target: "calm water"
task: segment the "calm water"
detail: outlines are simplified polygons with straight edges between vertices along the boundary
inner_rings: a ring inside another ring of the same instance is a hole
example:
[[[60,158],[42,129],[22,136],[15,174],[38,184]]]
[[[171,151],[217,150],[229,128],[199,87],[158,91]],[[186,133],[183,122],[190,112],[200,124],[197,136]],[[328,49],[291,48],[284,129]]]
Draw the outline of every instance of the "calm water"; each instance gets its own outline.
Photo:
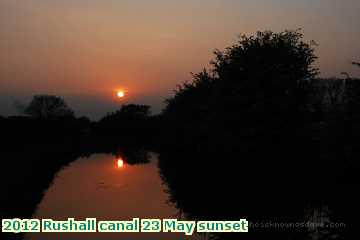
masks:
[[[46,192],[33,217],[36,218],[51,218],[55,220],[65,220],[69,217],[73,217],[77,220],[82,220],[88,217],[94,217],[100,220],[131,220],[135,217],[144,218],[177,218],[178,211],[167,203],[166,186],[162,184],[158,171],[156,154],[151,154],[150,158],[151,160],[149,164],[129,165],[111,155],[103,154],[93,155],[89,158],[81,158],[75,161],[68,166],[59,171],[52,184]],[[130,239],[202,239],[198,236],[187,237],[183,234],[171,233],[68,233],[61,234],[43,233],[27,234],[25,239]]]

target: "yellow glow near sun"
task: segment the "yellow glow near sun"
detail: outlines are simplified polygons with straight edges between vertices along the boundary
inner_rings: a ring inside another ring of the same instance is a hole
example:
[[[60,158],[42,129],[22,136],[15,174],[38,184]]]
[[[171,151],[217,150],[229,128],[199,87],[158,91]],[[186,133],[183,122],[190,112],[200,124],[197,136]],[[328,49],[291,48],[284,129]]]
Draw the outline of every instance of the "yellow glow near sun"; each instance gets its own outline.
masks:
[[[118,98],[123,98],[125,96],[125,92],[121,90],[117,91],[117,94]]]

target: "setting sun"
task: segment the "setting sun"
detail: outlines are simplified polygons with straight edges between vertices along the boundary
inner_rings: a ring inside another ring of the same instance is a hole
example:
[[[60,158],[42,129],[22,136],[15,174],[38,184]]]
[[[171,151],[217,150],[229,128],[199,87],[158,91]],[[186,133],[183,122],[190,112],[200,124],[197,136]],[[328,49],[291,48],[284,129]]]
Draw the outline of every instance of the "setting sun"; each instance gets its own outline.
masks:
[[[125,92],[121,90],[117,92],[118,99],[119,98],[123,98],[125,96]]]

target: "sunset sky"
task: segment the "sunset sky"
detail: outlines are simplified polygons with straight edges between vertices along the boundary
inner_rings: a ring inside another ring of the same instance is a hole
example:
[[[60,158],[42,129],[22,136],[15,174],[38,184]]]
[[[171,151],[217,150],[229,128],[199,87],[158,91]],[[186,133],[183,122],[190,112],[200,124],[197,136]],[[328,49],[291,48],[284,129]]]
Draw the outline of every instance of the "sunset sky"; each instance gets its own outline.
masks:
[[[16,114],[15,101],[27,102],[33,94],[53,94],[63,96],[78,115],[86,115],[94,119],[117,108],[123,103],[142,103],[152,105],[155,113],[161,109],[163,100],[171,94],[176,85],[191,78],[189,72],[196,72],[207,66],[215,48],[222,49],[234,43],[240,33],[251,34],[259,30],[269,30],[278,31],[301,28],[307,40],[314,40],[319,44],[316,53],[319,57],[317,64],[323,76],[340,76],[340,72],[347,72],[354,77],[360,77],[360,70],[351,65],[351,61],[360,61],[360,0],[197,0],[60,0],[0,0],[0,115]],[[116,98],[116,89],[124,89],[128,95],[120,100]]]

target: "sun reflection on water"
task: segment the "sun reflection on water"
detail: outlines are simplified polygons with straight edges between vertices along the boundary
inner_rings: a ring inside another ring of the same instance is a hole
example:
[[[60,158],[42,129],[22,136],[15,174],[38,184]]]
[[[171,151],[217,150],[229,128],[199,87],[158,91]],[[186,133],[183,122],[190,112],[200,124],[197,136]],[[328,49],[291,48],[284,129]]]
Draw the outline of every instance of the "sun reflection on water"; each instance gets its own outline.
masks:
[[[117,159],[117,168],[122,169],[120,168],[124,168],[125,164],[123,159],[121,157]]]

